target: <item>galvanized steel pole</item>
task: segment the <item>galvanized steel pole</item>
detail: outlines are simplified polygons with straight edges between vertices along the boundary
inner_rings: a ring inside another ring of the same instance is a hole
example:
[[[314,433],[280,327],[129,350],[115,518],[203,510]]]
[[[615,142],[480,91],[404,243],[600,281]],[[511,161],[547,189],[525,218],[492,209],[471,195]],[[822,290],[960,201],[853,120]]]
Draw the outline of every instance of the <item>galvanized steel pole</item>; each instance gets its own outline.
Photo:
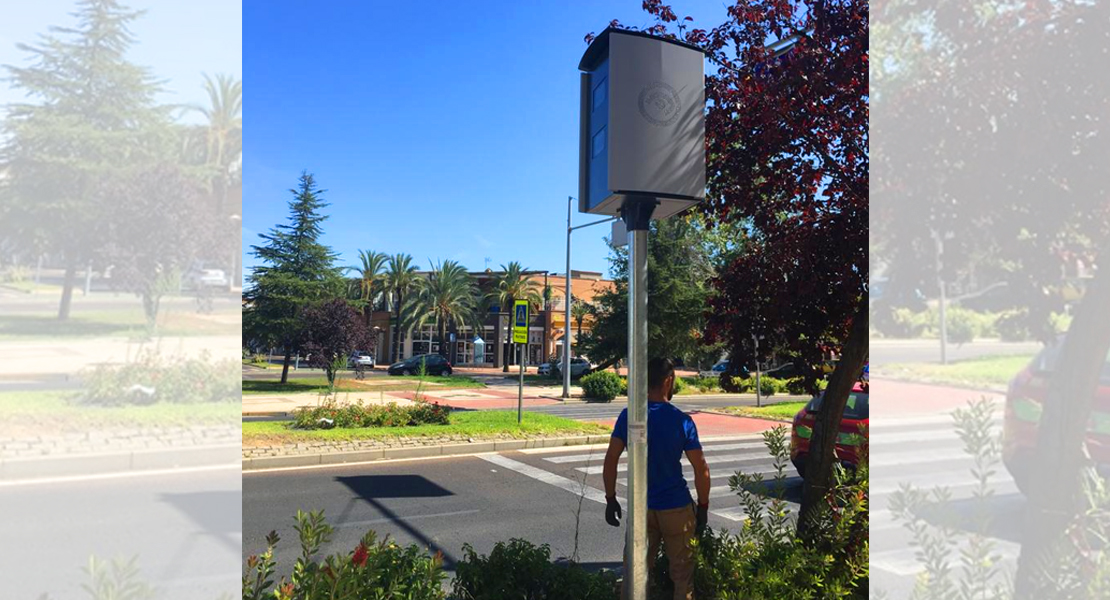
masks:
[[[571,224],[573,198],[568,196],[567,238],[566,245],[565,297],[565,309],[563,366],[563,388],[562,397],[564,402],[570,398],[571,366],[571,305],[572,299],[571,276],[571,234],[573,230]]]
[[[630,237],[629,267],[628,355],[629,359],[627,425],[629,467],[627,472],[628,508],[626,551],[630,553],[625,579],[629,582],[630,600],[647,600],[648,581],[647,564],[647,469],[648,447],[647,364],[648,360],[647,277],[648,228],[651,214],[657,201],[653,199],[628,199],[622,211]]]

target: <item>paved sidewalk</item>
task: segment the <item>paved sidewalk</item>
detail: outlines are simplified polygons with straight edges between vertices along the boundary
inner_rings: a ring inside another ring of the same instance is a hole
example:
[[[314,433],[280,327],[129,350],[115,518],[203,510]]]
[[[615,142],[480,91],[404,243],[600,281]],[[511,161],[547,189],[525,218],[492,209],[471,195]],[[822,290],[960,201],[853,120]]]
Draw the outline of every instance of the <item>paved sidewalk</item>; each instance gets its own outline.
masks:
[[[871,415],[881,420],[888,417],[924,416],[950,412],[985,397],[1001,405],[1005,395],[995,391],[906,382],[873,377],[870,383],[872,396],[879,399],[871,402]]]
[[[256,394],[242,395],[242,412],[243,416],[256,415],[270,415],[282,413],[292,413],[296,408],[315,407],[321,403],[323,396],[315,393],[296,393],[292,394]],[[395,403],[399,405],[405,405],[412,404],[411,393],[409,398],[404,397],[401,392],[358,392],[344,393],[340,392],[339,397],[340,403],[350,403],[361,402],[366,405]]]
[[[124,363],[133,359],[142,352],[157,351],[162,355],[181,358],[199,356],[207,352],[213,360],[238,360],[241,354],[241,338],[237,336],[197,336],[193,337],[169,337],[141,343],[117,337],[77,339],[58,339],[23,341],[6,341],[0,345],[0,378],[15,379],[48,375],[74,375],[99,364],[112,363]]]

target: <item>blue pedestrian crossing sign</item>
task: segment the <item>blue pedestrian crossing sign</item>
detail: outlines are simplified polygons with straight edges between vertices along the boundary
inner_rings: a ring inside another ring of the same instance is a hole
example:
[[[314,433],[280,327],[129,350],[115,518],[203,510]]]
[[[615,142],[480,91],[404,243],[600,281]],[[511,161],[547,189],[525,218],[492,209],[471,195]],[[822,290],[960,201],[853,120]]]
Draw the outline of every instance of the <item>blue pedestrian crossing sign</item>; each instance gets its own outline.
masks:
[[[523,344],[528,343],[529,307],[529,302],[525,300],[519,300],[514,303],[513,338],[513,342]]]

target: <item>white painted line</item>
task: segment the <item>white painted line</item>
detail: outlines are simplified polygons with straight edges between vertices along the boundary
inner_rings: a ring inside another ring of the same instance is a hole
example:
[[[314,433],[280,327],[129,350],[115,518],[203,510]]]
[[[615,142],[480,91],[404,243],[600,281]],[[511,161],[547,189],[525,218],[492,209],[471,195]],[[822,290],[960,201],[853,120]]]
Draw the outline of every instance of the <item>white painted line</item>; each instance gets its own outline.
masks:
[[[917,556],[919,550],[915,548],[904,548],[871,554],[870,565],[899,576],[911,576],[922,572],[926,569]],[[991,538],[993,545],[990,554],[999,559],[997,562],[1016,560],[1020,552],[1020,544],[1006,540]],[[956,545],[956,549],[952,553],[952,566],[958,568],[961,563],[961,558],[969,545],[966,540]]]
[[[220,465],[147,470],[100,474],[33,479],[26,479],[10,481],[0,481],[0,487],[17,487],[41,485],[88,482],[104,480],[125,479],[198,473],[225,470],[241,470],[241,463],[232,463]]]
[[[905,444],[940,441],[958,442],[960,439],[955,429],[928,429],[905,431],[897,433],[871,430],[869,442],[871,447],[881,446],[889,444]],[[996,437],[1001,435],[1001,428],[991,428],[990,434]]]
[[[910,479],[904,479],[870,487],[870,493],[871,497],[891,494],[901,489],[902,483],[907,483],[915,488],[923,490],[930,490],[937,487],[943,487],[953,490],[974,488],[980,483],[973,478],[969,470],[936,472],[919,474]],[[1004,493],[1011,493],[1017,488],[1012,479],[1000,465],[994,476],[988,478],[989,489],[993,489],[995,494]],[[881,479],[888,480],[885,476]]]
[[[604,450],[608,448],[608,443],[601,444],[570,446],[561,446],[540,448],[522,449],[516,451],[524,454],[541,454],[563,452],[570,451],[593,450]],[[604,451],[599,455],[604,457]]]
[[[584,486],[581,482],[570,479],[497,454],[487,454],[478,455],[482,459],[510,470],[565,490],[577,496],[581,495],[588,499],[602,504],[606,504],[604,492],[590,486]],[[623,498],[617,497],[618,501],[625,502]]]
[[[774,480],[772,478],[776,473],[772,464],[768,463],[763,465],[753,465],[742,471],[742,472],[750,475],[763,474],[765,484]],[[726,479],[734,475],[737,471],[726,471],[722,473],[711,474],[711,480]],[[692,485],[694,481],[693,471],[683,471],[683,476],[686,481]],[[787,478],[799,477],[790,465],[784,472]],[[626,485],[624,478],[618,478],[618,485]]]
[[[744,520],[747,515],[745,509],[740,506],[717,510],[711,510],[710,513],[717,516],[736,522]]]
[[[878,451],[878,457],[870,456],[870,464],[872,469],[886,467],[896,467],[964,460],[971,464],[971,457],[961,448],[941,450],[916,450],[892,454],[886,452]]]
[[[713,445],[703,445],[703,451],[709,456],[708,452],[720,451],[739,450],[761,448],[765,447],[762,442],[751,442],[747,443]],[[594,459],[598,457],[598,454],[578,454],[574,455],[562,456],[543,459],[549,462],[556,463],[561,463],[580,462]]]
[[[437,518],[462,515],[478,513],[480,509],[466,510],[441,513],[407,516],[399,516],[395,518],[381,518],[358,521],[343,522],[336,525],[339,527],[348,527],[363,526],[397,522],[402,521],[406,522],[411,520],[433,518]]]
[[[744,462],[756,460],[767,460],[768,456],[754,456],[750,453],[746,454],[712,455],[706,457],[706,462],[711,464],[737,462]],[[603,465],[598,465],[589,467],[579,467],[575,470],[589,474],[598,474],[603,472]],[[621,462],[617,468],[618,472],[627,471],[628,466],[626,462]]]

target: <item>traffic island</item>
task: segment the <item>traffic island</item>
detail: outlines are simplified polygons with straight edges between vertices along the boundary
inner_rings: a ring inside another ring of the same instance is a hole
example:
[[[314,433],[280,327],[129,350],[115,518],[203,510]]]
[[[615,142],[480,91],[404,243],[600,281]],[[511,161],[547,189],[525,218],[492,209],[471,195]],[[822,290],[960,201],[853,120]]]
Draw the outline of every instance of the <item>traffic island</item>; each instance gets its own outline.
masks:
[[[585,423],[543,414],[525,414],[523,423],[518,424],[515,411],[468,411],[451,413],[448,424],[399,427],[364,427],[305,430],[292,428],[288,422],[243,422],[243,469],[248,470],[406,458],[453,455],[608,442],[610,428],[596,423]]]

